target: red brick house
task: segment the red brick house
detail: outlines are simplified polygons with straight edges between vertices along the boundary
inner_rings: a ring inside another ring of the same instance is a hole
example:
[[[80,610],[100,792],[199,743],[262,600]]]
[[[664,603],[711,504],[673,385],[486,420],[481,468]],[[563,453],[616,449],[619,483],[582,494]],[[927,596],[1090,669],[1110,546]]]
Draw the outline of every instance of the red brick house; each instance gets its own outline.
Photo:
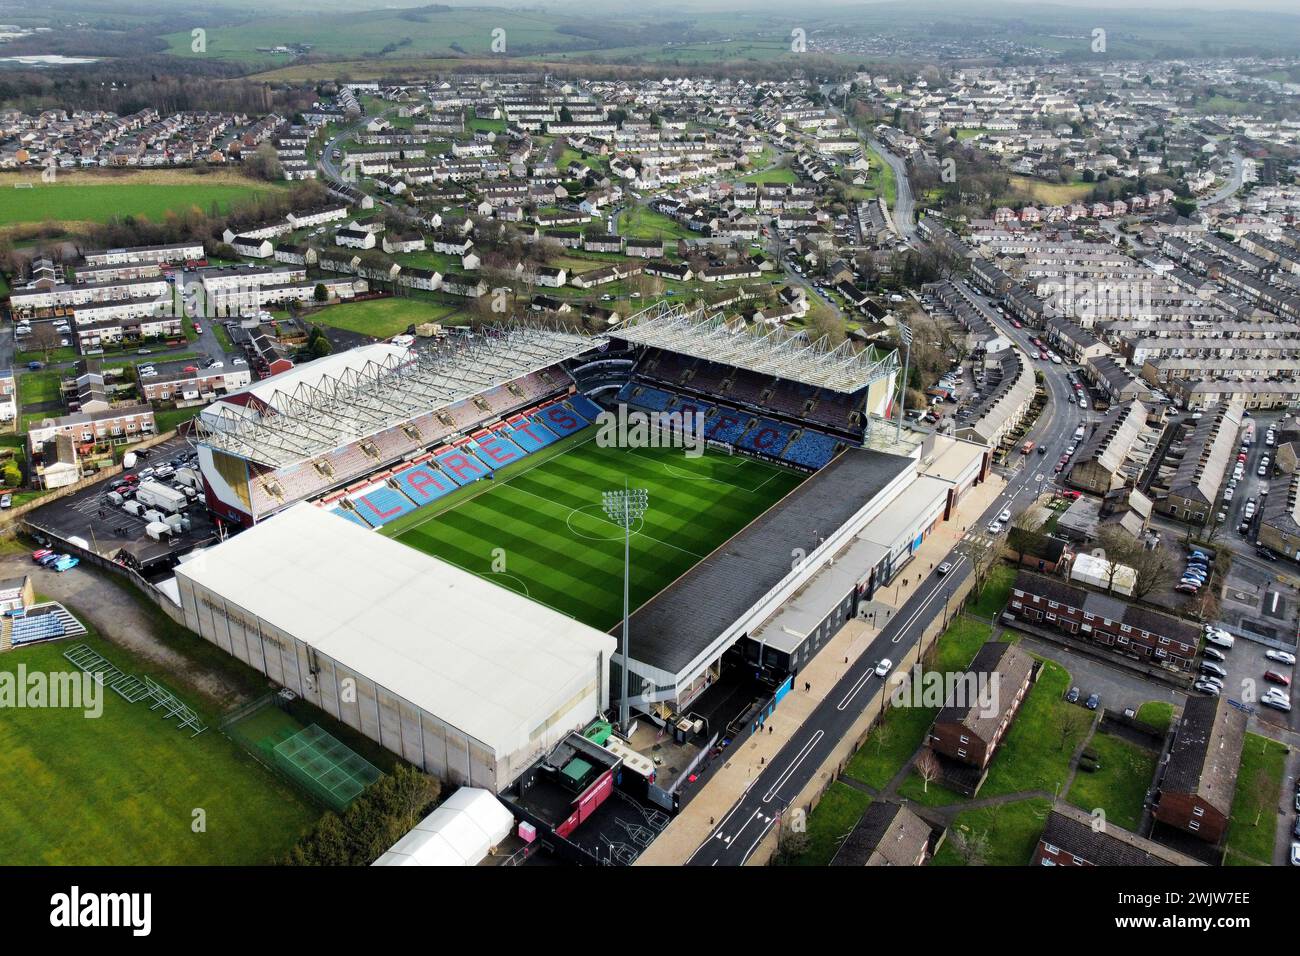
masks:
[[[971,690],[976,681],[967,682],[963,700],[951,698],[935,719],[928,741],[932,750],[962,764],[980,769],[988,766],[1037,674],[1037,667],[1032,657],[1012,644],[992,640],[981,647],[972,661],[968,673],[978,681],[989,680],[988,697],[985,701],[977,700]]]
[[[1191,671],[1201,636],[1198,626],[1181,619],[1120,600],[1115,597],[1027,571],[1020,571],[1013,585],[1007,610],[1017,618],[1036,627],[1049,628],[1092,641],[1137,660],[1164,665],[1183,671]]]
[[[1219,698],[1194,697],[1187,700],[1182,714],[1174,727],[1174,736],[1169,755],[1157,787],[1158,794],[1153,816],[1159,821],[1186,831],[1209,843],[1217,844],[1226,833],[1234,796],[1248,715]]]
[[[1049,816],[1031,860],[1031,865],[1079,867],[1102,866],[1201,866],[1201,862],[1122,828],[1109,821],[1102,827],[1096,827],[1092,816],[1085,811],[1064,802],[1057,802]]]

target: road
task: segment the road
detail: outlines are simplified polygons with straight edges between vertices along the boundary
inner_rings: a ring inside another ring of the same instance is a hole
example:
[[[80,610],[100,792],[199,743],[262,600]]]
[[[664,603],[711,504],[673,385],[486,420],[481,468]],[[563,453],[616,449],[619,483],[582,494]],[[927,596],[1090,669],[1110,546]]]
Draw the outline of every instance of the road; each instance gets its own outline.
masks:
[[[1232,175],[1225,184],[1209,196],[1197,201],[1198,207],[1204,207],[1222,201],[1240,190],[1243,184],[1243,157],[1241,153],[1234,151],[1229,155],[1233,168]]]
[[[973,573],[965,541],[954,547],[945,558],[952,568],[944,577],[934,572],[891,618],[816,709],[751,784],[686,863],[697,866],[742,866],[855,724],[876,692],[884,693],[883,678],[874,674],[880,660],[903,661],[936,617],[949,613],[948,598]],[[1078,422],[1077,407],[1065,403],[1068,384],[1063,366],[1053,366],[1044,373],[1053,398],[1027,435],[1050,448],[1041,460],[1048,463],[1067,445]],[[972,535],[979,532],[1005,508],[1017,514],[1033,503],[1048,480],[1045,469],[1032,467],[1039,459],[1035,456],[1011,474],[1002,496],[971,524]]]

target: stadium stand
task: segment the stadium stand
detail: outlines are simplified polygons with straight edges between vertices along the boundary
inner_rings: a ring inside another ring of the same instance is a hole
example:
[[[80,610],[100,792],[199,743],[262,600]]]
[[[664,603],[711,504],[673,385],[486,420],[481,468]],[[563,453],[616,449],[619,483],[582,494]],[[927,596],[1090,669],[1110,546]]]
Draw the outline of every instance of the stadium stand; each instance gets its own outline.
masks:
[[[627,385],[619,394],[620,401],[652,411],[661,411],[667,409],[672,397],[669,393],[634,380]]]
[[[744,433],[752,416],[730,409],[719,407],[718,413],[706,422],[706,437],[711,440],[727,444],[735,445]]]
[[[551,404],[540,410],[536,417],[543,424],[560,436],[565,436],[575,433],[590,424],[562,404]]]
[[[66,632],[63,622],[59,616],[54,614],[40,614],[14,618],[12,622],[12,630],[10,636],[10,643],[15,646],[63,637]]]
[[[505,435],[499,434],[487,434],[470,442],[469,447],[473,449],[476,456],[490,468],[499,468],[525,457],[525,452]]]
[[[360,492],[349,496],[354,506],[367,522],[376,528],[415,509],[415,503],[384,483],[380,482],[369,486]]]
[[[367,528],[373,527],[356,511],[339,505],[329,509],[333,513]]]
[[[540,422],[536,420],[521,416],[519,421],[505,426],[502,431],[516,443],[520,448],[529,453],[537,451],[551,444],[557,440],[557,436]]]
[[[768,419],[760,419],[737,441],[737,447],[772,456],[779,456],[795,429],[791,426]]]
[[[836,439],[811,429],[803,429],[786,446],[779,457],[785,460],[814,469],[823,467],[833,458],[839,443]]]
[[[602,411],[598,405],[582,394],[573,394],[567,400],[567,404],[588,421],[594,423],[597,417]]]
[[[461,486],[490,474],[491,470],[473,454],[473,450],[457,447],[434,455],[434,459],[443,473]]]
[[[418,506],[430,503],[453,491],[458,486],[453,480],[439,470],[426,463],[401,470],[392,478],[404,495]]]

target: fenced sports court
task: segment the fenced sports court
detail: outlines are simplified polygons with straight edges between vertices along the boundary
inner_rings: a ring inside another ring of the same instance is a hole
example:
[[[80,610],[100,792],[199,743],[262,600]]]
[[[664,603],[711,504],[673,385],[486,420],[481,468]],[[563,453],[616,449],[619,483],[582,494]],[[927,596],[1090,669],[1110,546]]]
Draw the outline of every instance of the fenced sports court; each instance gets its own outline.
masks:
[[[381,771],[317,725],[313,724],[275,745],[272,758],[283,771],[336,812],[342,812],[367,787],[381,776]]]

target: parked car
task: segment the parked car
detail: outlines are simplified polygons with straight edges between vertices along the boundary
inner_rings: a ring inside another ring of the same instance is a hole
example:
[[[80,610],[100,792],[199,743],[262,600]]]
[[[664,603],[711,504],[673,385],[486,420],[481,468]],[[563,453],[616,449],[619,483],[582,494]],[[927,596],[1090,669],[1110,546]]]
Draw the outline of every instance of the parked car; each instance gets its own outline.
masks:
[[[1277,671],[1271,670],[1265,672],[1263,676],[1266,681],[1284,686],[1290,686],[1291,682],[1291,678]]]
[[[1300,842],[1294,842],[1291,844],[1290,855],[1290,864],[1293,866],[1300,866]]]
[[[1288,665],[1293,665],[1297,662],[1294,655],[1288,652],[1271,649],[1265,652],[1266,659]],[[1300,777],[1296,782],[1300,785]]]
[[[1091,710],[1096,710],[1100,704],[1100,697],[1098,693],[1094,693],[1089,696],[1085,702],[1086,707]]]
[[[1068,691],[1065,699],[1069,703],[1075,703],[1079,700],[1080,694],[1080,690],[1076,685]]]
[[[1201,673],[1210,674],[1226,679],[1228,675],[1226,669],[1219,665],[1211,661],[1202,661],[1200,667]]]
[[[1227,660],[1227,656],[1221,651],[1213,647],[1207,646],[1203,652],[1203,656],[1208,659],[1219,662],[1223,662]]]
[[[1221,686],[1207,681],[1197,681],[1193,686],[1195,690],[1213,697],[1218,697],[1222,690]]]
[[[78,558],[66,555],[61,555],[58,560],[52,564],[52,569],[57,572],[65,572],[74,568],[80,563]]]
[[[38,562],[45,557],[53,553],[52,549],[46,548],[42,548],[32,552],[31,557],[34,562]]]

